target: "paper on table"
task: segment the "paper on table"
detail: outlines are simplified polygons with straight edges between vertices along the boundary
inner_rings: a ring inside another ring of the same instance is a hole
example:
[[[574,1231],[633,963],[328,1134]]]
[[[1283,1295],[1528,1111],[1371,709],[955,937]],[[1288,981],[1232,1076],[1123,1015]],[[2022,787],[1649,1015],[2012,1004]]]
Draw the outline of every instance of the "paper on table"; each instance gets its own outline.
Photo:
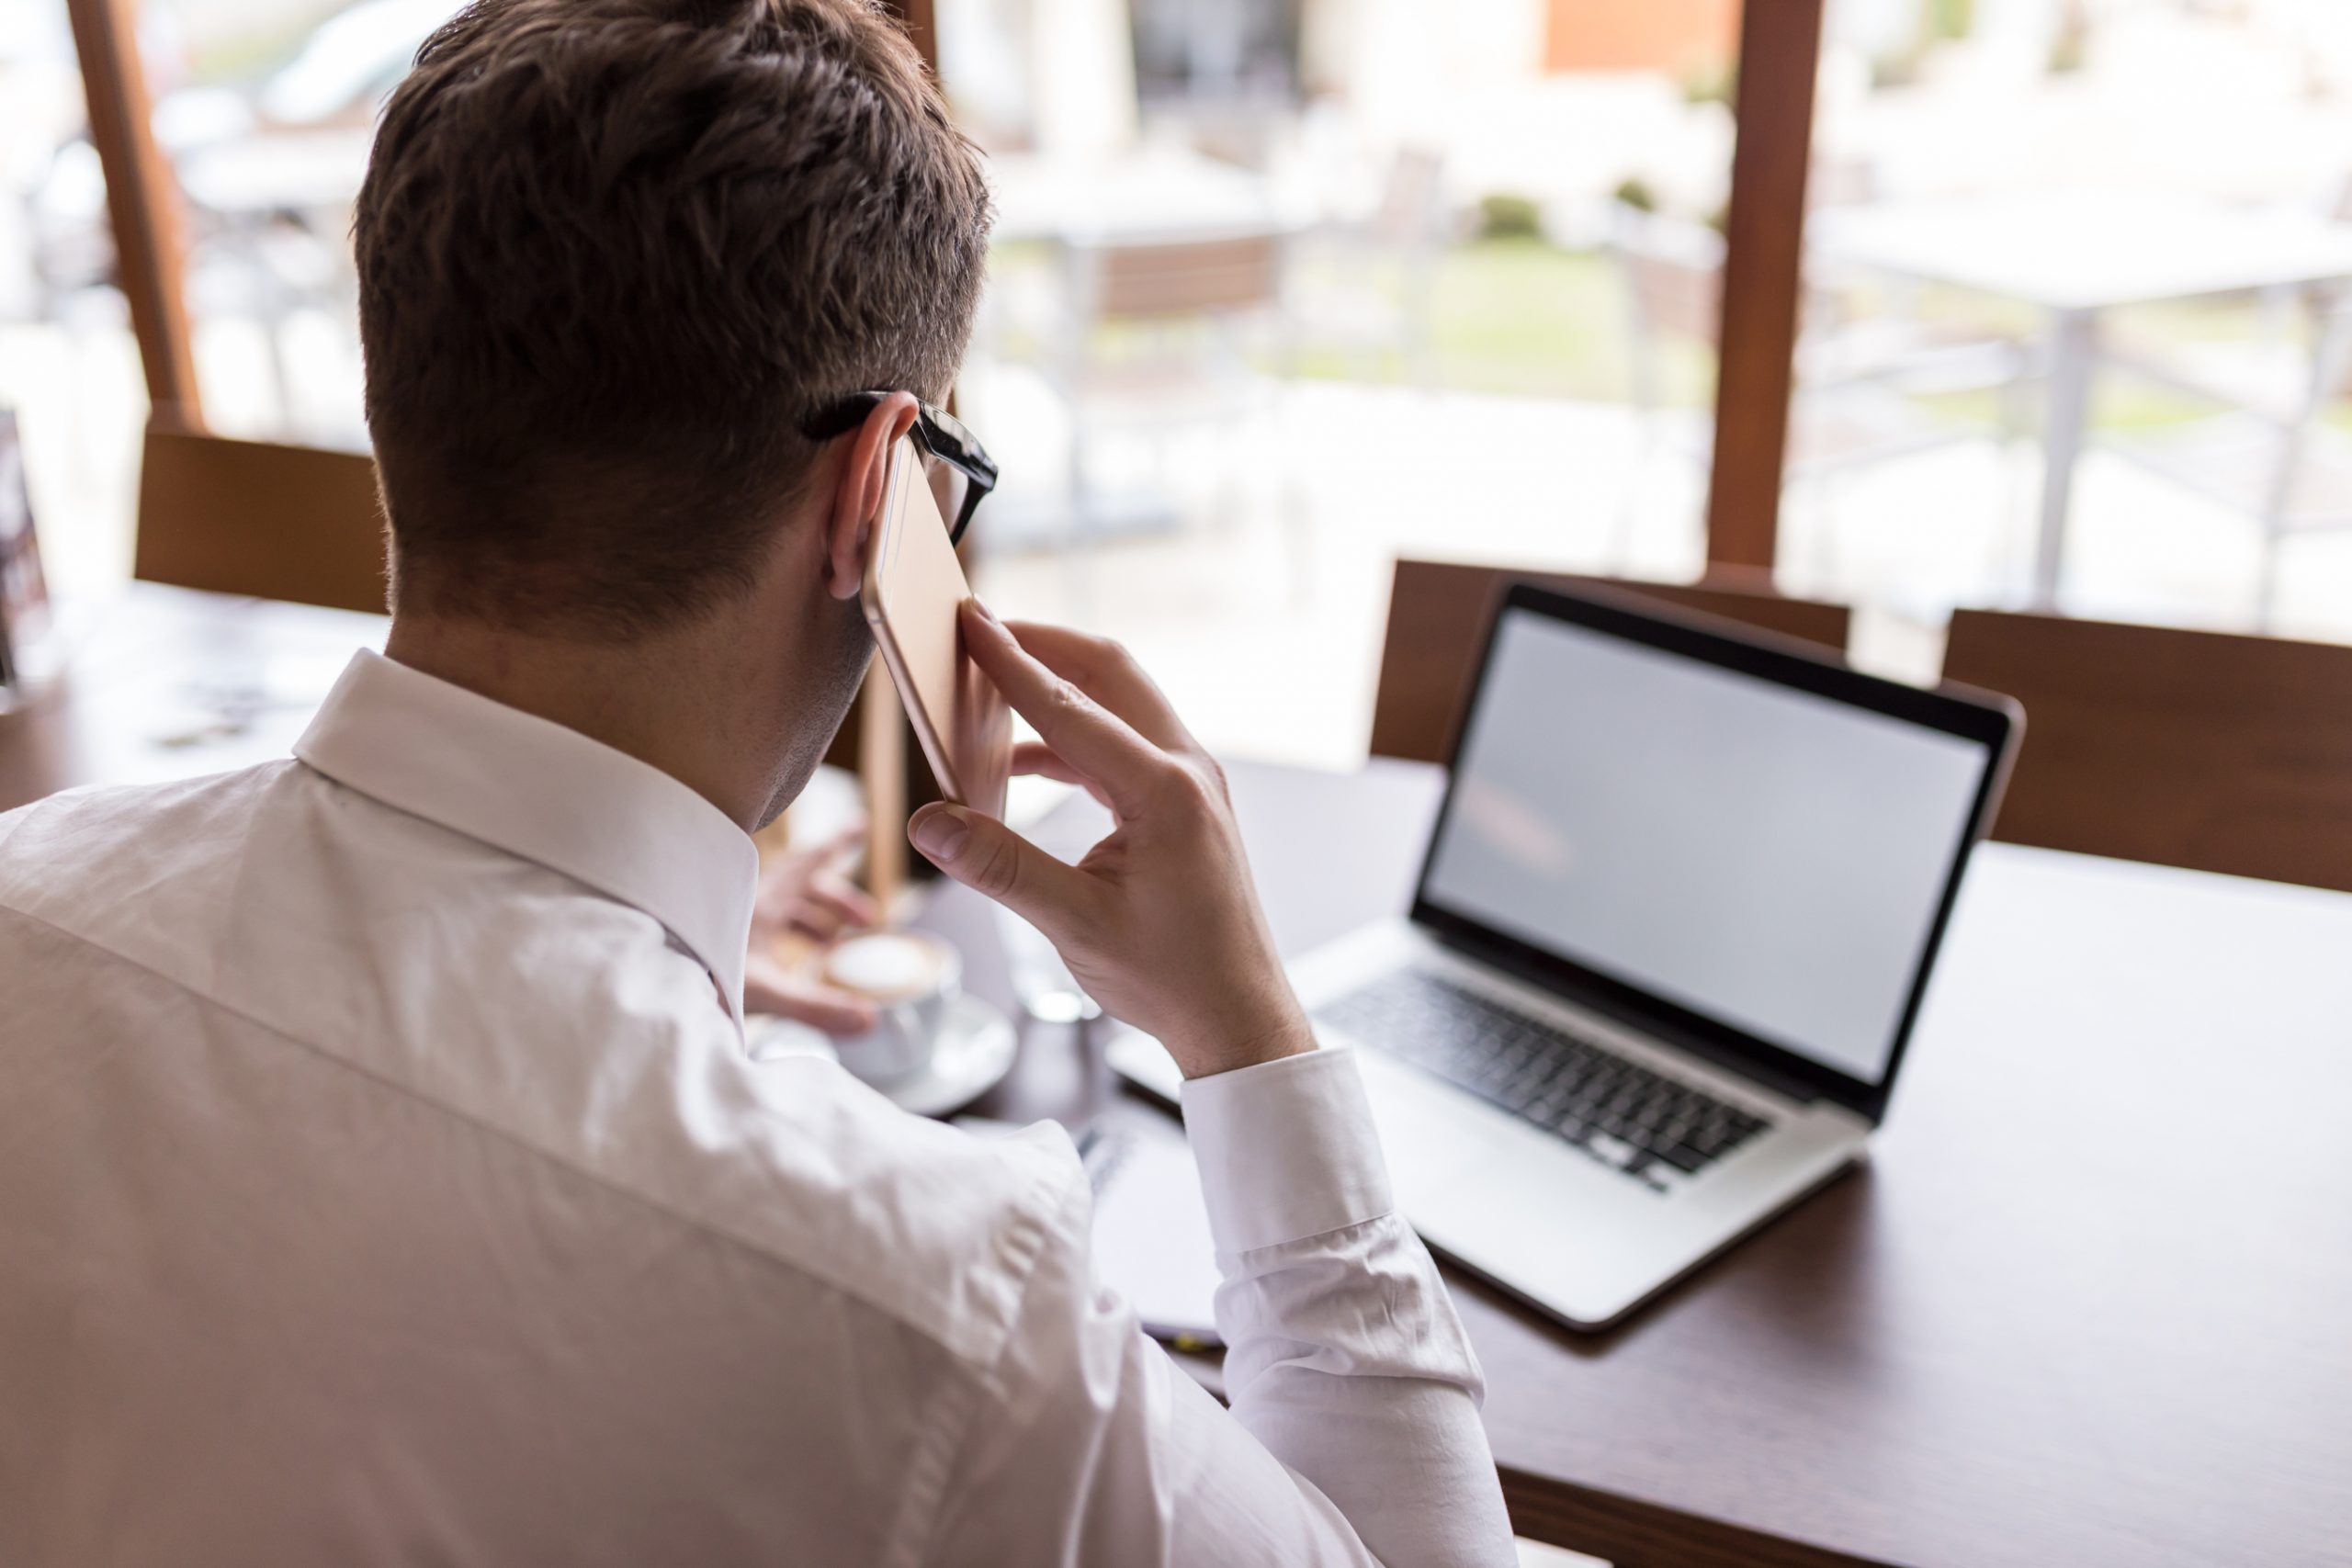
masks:
[[[1133,1303],[1145,1332],[1181,1349],[1221,1347],[1212,1303],[1219,1277],[1196,1165],[1180,1127],[1157,1117],[1135,1117],[1089,1130],[1079,1145],[1094,1190],[1093,1242],[1097,1277]]]
[[[1197,1168],[1180,1126],[1157,1113],[1139,1111],[1133,1115],[1116,1115],[1080,1130],[1074,1139],[1094,1191],[1092,1238],[1096,1279],[1133,1303],[1144,1332],[1180,1349],[1213,1349],[1224,1344],[1215,1327],[1213,1300],[1219,1280]],[[967,1114],[954,1119],[954,1124],[979,1137],[1001,1136],[1019,1129],[1012,1123]]]

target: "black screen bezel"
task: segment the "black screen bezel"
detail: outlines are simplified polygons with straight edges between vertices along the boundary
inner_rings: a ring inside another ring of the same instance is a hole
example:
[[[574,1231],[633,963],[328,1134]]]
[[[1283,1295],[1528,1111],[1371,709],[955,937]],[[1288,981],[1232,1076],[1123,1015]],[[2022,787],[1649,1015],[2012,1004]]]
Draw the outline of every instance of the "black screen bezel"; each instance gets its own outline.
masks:
[[[1860,671],[1797,640],[1736,623],[1596,590],[1571,592],[1526,581],[1511,581],[1498,592],[1487,619],[1475,681],[1448,744],[1446,784],[1416,882],[1411,919],[1453,947],[1771,1083],[1810,1090],[1876,1122],[1883,1117],[1970,856],[1990,825],[2022,725],[2023,713],[2011,699],[1954,688],[1921,689]],[[1428,883],[1454,798],[1460,750],[1476,721],[1503,619],[1520,609],[1976,742],[1984,750],[1973,805],[1962,827],[1897,1024],[1884,1070],[1875,1082],[1854,1077],[1717,1020],[1494,929],[1431,900]]]

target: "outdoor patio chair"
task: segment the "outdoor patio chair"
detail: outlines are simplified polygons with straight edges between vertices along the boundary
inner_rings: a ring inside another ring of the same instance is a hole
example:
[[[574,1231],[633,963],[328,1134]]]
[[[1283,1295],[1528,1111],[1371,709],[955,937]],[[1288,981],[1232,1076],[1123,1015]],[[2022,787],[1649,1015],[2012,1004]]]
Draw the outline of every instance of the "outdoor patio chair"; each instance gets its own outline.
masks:
[[[1267,229],[1203,239],[1063,243],[1064,336],[1051,366],[1052,380],[1070,414],[1069,545],[1080,550],[1105,532],[1141,522],[1173,522],[1174,509],[1159,485],[1142,501],[1145,515],[1107,488],[1098,472],[1099,451],[1107,436],[1125,434],[1147,444],[1161,464],[1173,438],[1190,430],[1213,429],[1222,452],[1272,402],[1271,388],[1251,359],[1262,345],[1281,367],[1289,362],[1283,307],[1285,233]],[[1230,492],[1234,477],[1230,462],[1219,462],[1216,477],[1221,491]],[[1232,514],[1229,493],[1216,509],[1219,515]]]
[[[2112,339],[2101,346],[2100,366],[2217,406],[2218,411],[2191,422],[2107,440],[2103,446],[2146,469],[2254,519],[2260,531],[2261,556],[2255,606],[2257,625],[2267,629],[2276,617],[2282,549],[2290,538],[2352,527],[2352,442],[2326,423],[2352,368],[2352,299],[2342,288],[2301,290],[2295,311],[2303,318],[2301,333],[2227,358],[2153,341],[2144,334]]]
[[[2032,367],[2029,349],[2016,341],[1895,313],[1857,314],[1843,291],[1809,277],[1801,310],[1784,477],[1790,488],[1809,493],[1825,518],[1831,511],[1831,481],[1842,472],[1962,441],[2015,438],[2023,423],[2018,394]],[[1680,437],[1672,430],[1665,384],[1667,357],[1676,344],[1712,352],[1717,340],[1724,243],[1712,227],[1619,204],[1613,209],[1609,246],[1624,281],[1633,400],[1645,420],[1648,451],[1678,444],[1699,467],[1709,462],[1713,434],[1703,422],[1685,421]],[[1999,417],[1992,423],[1936,414],[1918,400],[1923,395],[1991,389],[1999,395]],[[1621,523],[1618,558],[1631,547],[1631,508]]]
[[[1298,354],[1344,355],[1358,379],[1385,379],[1384,361],[1392,355],[1400,373],[1423,389],[1436,385],[1437,367],[1432,332],[1436,275],[1450,227],[1442,153],[1409,144],[1390,154],[1376,207],[1361,219],[1326,223],[1294,241],[1289,258],[1294,283],[1287,301],[1294,312],[1294,347]]]

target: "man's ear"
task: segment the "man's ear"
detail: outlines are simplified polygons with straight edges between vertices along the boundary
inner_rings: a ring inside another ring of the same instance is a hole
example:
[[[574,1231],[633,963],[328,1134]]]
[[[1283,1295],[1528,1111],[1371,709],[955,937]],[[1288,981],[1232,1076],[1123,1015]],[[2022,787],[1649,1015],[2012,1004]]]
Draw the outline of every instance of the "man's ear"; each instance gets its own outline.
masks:
[[[836,440],[848,443],[848,457],[837,478],[826,526],[826,579],[828,590],[837,599],[853,599],[859,592],[864,573],[865,544],[877,518],[888,467],[897,441],[910,429],[918,414],[918,400],[910,392],[895,391],[876,406],[857,429]]]

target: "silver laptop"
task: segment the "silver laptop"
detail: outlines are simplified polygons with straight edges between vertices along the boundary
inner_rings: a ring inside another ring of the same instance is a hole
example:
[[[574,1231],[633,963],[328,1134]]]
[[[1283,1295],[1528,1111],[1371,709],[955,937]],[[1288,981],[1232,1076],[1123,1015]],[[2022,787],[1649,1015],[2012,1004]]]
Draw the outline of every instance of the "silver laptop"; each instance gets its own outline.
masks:
[[[1728,623],[1517,583],[1498,604],[1409,916],[1363,927],[1293,965],[1294,980],[1325,1042],[1357,1045],[1402,1206],[1431,1247],[1572,1326],[1600,1328],[1858,1159],[1883,1116],[1970,852],[1996,808],[2023,716],[2004,699],[1892,683]],[[1131,1032],[1112,1043],[1113,1066],[1144,1089],[1172,1100],[1179,1076],[1156,1041]]]

